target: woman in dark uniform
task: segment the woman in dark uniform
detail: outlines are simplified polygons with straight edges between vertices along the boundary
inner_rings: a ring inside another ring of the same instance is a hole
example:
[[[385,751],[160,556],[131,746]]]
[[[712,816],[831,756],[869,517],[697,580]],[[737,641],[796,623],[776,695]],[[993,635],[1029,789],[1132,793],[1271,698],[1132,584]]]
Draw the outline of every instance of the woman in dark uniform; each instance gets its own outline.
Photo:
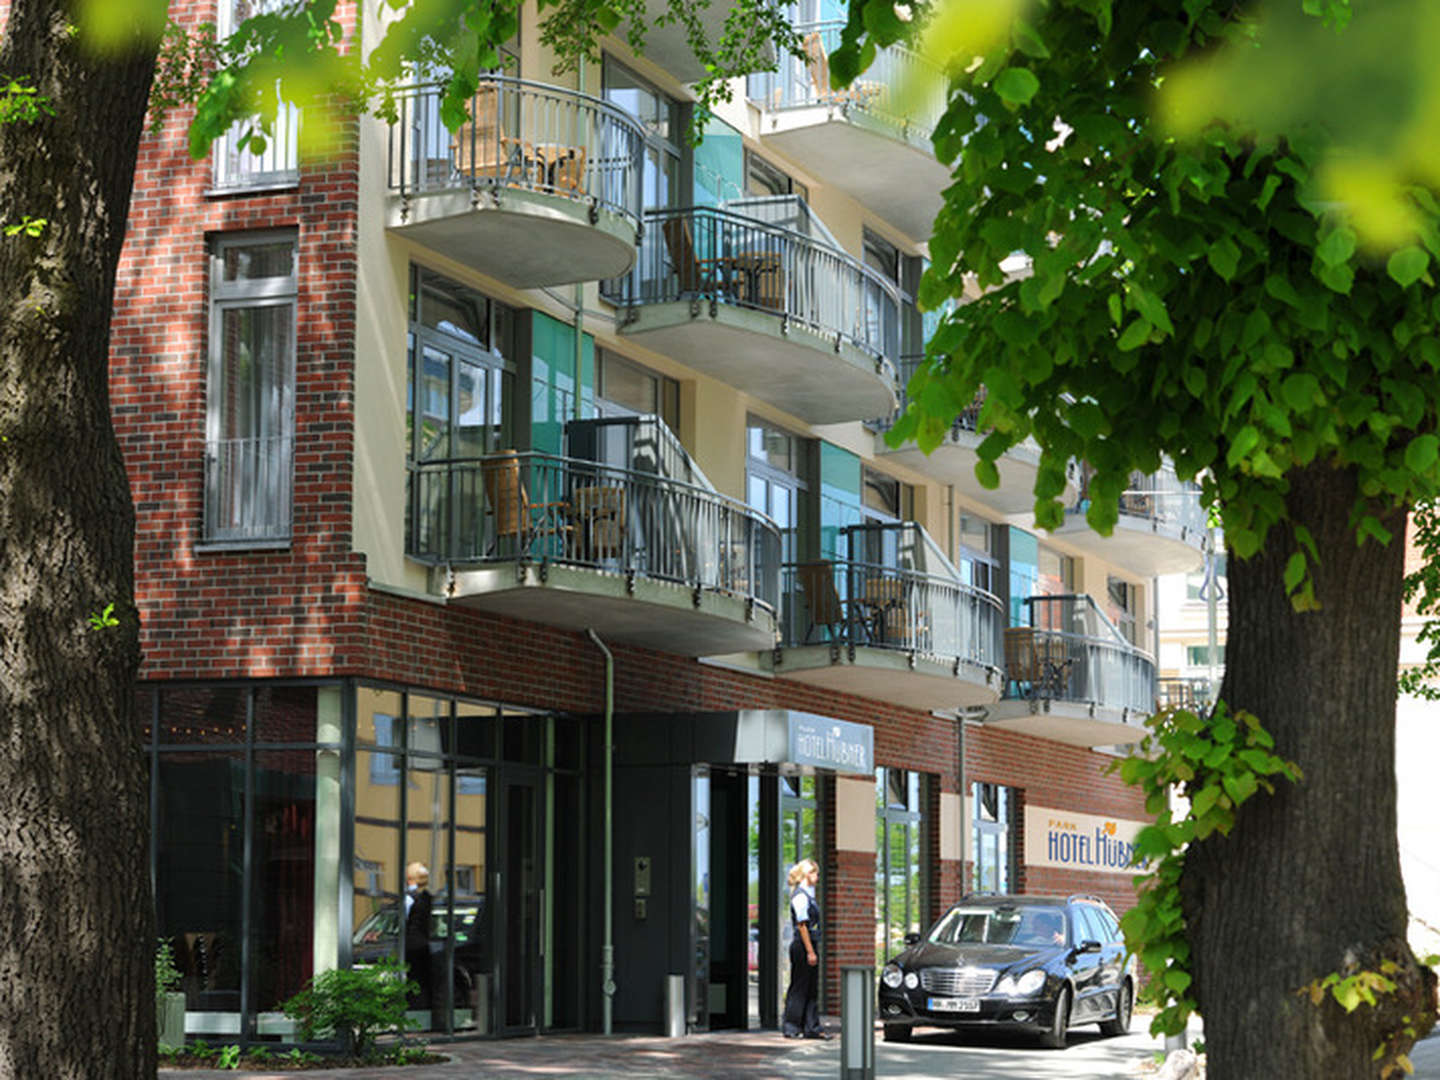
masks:
[[[790,916],[794,932],[790,947],[791,974],[783,1016],[783,1034],[788,1038],[831,1038],[821,1025],[818,1010],[818,946],[821,933],[819,907],[814,893],[818,880],[818,865],[812,860],[804,859],[790,869],[787,880],[791,890]]]

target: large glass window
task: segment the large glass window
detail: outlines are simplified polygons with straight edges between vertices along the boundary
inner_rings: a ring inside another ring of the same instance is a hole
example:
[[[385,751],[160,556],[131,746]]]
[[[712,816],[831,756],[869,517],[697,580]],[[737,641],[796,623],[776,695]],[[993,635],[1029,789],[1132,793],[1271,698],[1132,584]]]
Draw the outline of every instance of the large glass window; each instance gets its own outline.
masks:
[[[292,186],[298,182],[298,144],[301,116],[298,107],[282,102],[278,108],[273,131],[257,154],[257,143],[241,148],[239,142],[251,125],[251,121],[240,121],[213,143],[213,183],[217,190],[244,188],[266,188]],[[220,39],[226,38],[248,18],[277,11],[284,6],[284,0],[220,0],[217,31]]]
[[[800,547],[798,536],[798,515],[800,492],[805,486],[800,475],[801,439],[753,417],[747,423],[747,501],[750,506],[772,517],[780,528],[782,541],[781,563],[791,563],[797,559]]]
[[[894,522],[914,520],[914,487],[867,466],[862,468],[862,506],[868,519]]]
[[[297,281],[297,252],[294,234],[230,234],[217,240],[211,250],[211,307],[208,409],[207,413],[204,534],[206,541],[241,544],[287,540],[291,533],[292,509]]]
[[[464,465],[494,451],[514,447],[515,371],[515,315],[513,310],[463,285],[421,267],[412,267],[412,298],[408,354],[406,447],[411,489],[406,506],[407,552],[421,556],[443,554],[457,556],[478,551],[481,516],[477,502],[481,496]]]
[[[999,562],[994,553],[993,525],[983,519],[961,511],[959,515],[956,565],[966,583],[996,593],[999,582]]]
[[[924,801],[927,785],[921,773],[898,768],[882,767],[876,771],[876,879],[875,883],[876,923],[876,967],[905,949],[905,935],[921,931],[926,909],[928,860],[924,857],[923,832],[925,824]]]
[[[646,133],[643,187],[645,210],[659,210],[681,205],[688,201],[680,189],[682,146],[682,129],[681,110],[678,102],[607,54],[602,69],[603,94],[606,100],[627,111],[640,122]]]
[[[601,416],[658,415],[672,431],[679,431],[679,383],[675,380],[658,374],[605,348],[596,348],[599,383],[598,410]]]
[[[812,775],[788,775],[780,777],[780,837],[781,865],[779,869],[780,894],[774,909],[780,922],[776,971],[788,971],[790,945],[795,929],[790,916],[790,899],[791,889],[786,880],[788,871],[801,860],[810,859],[820,866],[824,865],[820,846],[821,828],[817,778]],[[785,979],[777,979],[777,1009],[783,1009]]]
[[[154,765],[157,815],[153,827],[158,935],[171,945],[181,976],[189,1033],[232,1038],[283,1037],[294,1028],[279,1012],[279,1004],[301,989],[317,968],[334,966],[338,955],[340,690],[334,686],[228,685],[166,689],[147,696],[158,718]]]
[[[1015,794],[1012,789],[991,783],[975,782],[972,786],[973,818],[973,889],[978,892],[1005,893],[1013,891],[1013,840],[1016,816]]]
[[[769,161],[752,151],[747,150],[745,154],[746,176],[746,195],[759,197],[780,196],[795,194],[808,201],[808,189]]]
[[[1139,590],[1137,586],[1111,575],[1107,580],[1107,594],[1106,613],[1125,638],[1133,644],[1138,644],[1139,625],[1137,617],[1139,605]]]

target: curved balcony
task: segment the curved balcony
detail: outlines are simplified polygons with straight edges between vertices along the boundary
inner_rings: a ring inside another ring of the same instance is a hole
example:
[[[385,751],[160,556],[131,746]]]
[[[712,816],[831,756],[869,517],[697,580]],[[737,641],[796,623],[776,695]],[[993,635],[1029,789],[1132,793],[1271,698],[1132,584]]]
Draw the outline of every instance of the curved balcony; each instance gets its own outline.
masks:
[[[894,284],[844,252],[801,232],[724,209],[698,207],[647,213],[638,264],[628,276],[602,283],[601,296],[624,309],[619,330],[689,366],[813,423],[834,423],[889,413],[896,403],[893,359],[898,353],[900,300]]]
[[[1200,486],[1190,481],[1180,481],[1170,465],[1152,474],[1133,473],[1129,486],[1120,496],[1118,521],[1109,538],[1099,535],[1086,523],[1085,512],[1089,505],[1085,486],[1087,478],[1082,477],[1079,499],[1067,513],[1065,523],[1053,534],[1072,546],[1144,578],[1197,570],[1203,566],[1208,537],[1208,523],[1200,498]]]
[[[949,169],[936,160],[930,139],[948,104],[948,82],[941,70],[914,51],[898,45],[877,51],[873,64],[846,90],[831,90],[828,56],[839,45],[843,21],[828,21],[795,25],[805,44],[806,59],[781,56],[778,70],[749,75],[746,94],[762,111],[761,136],[814,175],[836,186],[920,243],[928,240],[950,178]]]
[[[591,627],[610,640],[692,656],[768,649],[774,644],[779,597],[780,530],[768,517],[712,490],[659,475],[571,458],[511,451],[479,458],[432,462],[411,466],[407,554],[434,567],[432,588],[461,606],[576,630]]]
[[[919,709],[948,710],[994,703],[1002,690],[1000,632],[1005,620],[999,599],[950,575],[898,566],[896,561],[824,560],[787,565],[783,570],[786,603],[781,642],[771,660],[775,676]]]
[[[989,708],[985,722],[1006,729],[1086,747],[1133,743],[1144,734],[1143,721],[1156,709],[1157,676],[1154,658],[1125,640],[1088,596],[1064,595],[1026,598],[1032,625],[1005,629],[1005,698]]]
[[[397,118],[390,124],[388,227],[438,252],[520,288],[595,280],[625,273],[634,264],[642,210],[643,132],[637,121],[608,102],[570,90],[499,75],[485,75],[468,105],[466,121],[452,133],[440,119],[441,84],[414,86],[397,99]]]
[[[983,388],[972,403],[957,416],[945,440],[927,455],[912,442],[894,449],[885,442],[885,432],[892,422],[888,419],[877,421],[876,454],[954,487],[957,492],[995,510],[1001,515],[1021,517],[1033,514],[1035,499],[1034,490],[1041,454],[1038,444],[1028,439],[1010,448],[997,463],[1000,483],[996,489],[985,488],[976,477],[975,467],[979,459],[978,448],[986,436],[979,430],[978,421],[985,394]],[[1066,469],[1066,487],[1060,498],[1067,505],[1072,505],[1079,496],[1079,467],[1072,461]],[[900,363],[901,386],[906,386],[923,356],[906,356]],[[900,409],[904,409],[908,403],[902,390]]]

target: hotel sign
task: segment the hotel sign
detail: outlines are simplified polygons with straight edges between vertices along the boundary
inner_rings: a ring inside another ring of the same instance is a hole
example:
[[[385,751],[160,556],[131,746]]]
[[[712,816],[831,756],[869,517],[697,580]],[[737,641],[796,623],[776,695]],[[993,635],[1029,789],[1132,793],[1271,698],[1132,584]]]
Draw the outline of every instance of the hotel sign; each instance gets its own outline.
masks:
[[[1145,822],[1080,814],[1036,806],[1027,806],[1025,810],[1025,861],[1026,865],[1116,873],[1135,873],[1139,870],[1131,864],[1135,839]]]
[[[789,716],[789,741],[788,762],[829,769],[844,773],[873,774],[873,728],[867,725],[851,723],[814,715],[792,712]]]

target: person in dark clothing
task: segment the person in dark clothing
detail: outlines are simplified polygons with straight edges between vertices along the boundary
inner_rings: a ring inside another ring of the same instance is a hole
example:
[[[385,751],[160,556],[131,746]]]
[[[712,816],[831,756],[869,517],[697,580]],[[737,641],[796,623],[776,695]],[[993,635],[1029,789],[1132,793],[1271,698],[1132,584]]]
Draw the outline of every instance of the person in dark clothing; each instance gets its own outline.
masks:
[[[405,959],[408,969],[409,978],[418,984],[419,990],[409,1006],[415,1009],[428,1009],[431,1003],[430,952],[430,933],[432,909],[432,898],[428,889],[429,871],[422,863],[412,862],[406,868],[405,923]]]
[[[820,913],[815,894],[818,877],[818,866],[812,859],[799,861],[789,872],[787,881],[791,888],[790,916],[794,932],[790,947],[791,974],[785,1002],[782,1031],[786,1038],[830,1039],[820,1022],[818,1008],[818,947],[821,934]]]

